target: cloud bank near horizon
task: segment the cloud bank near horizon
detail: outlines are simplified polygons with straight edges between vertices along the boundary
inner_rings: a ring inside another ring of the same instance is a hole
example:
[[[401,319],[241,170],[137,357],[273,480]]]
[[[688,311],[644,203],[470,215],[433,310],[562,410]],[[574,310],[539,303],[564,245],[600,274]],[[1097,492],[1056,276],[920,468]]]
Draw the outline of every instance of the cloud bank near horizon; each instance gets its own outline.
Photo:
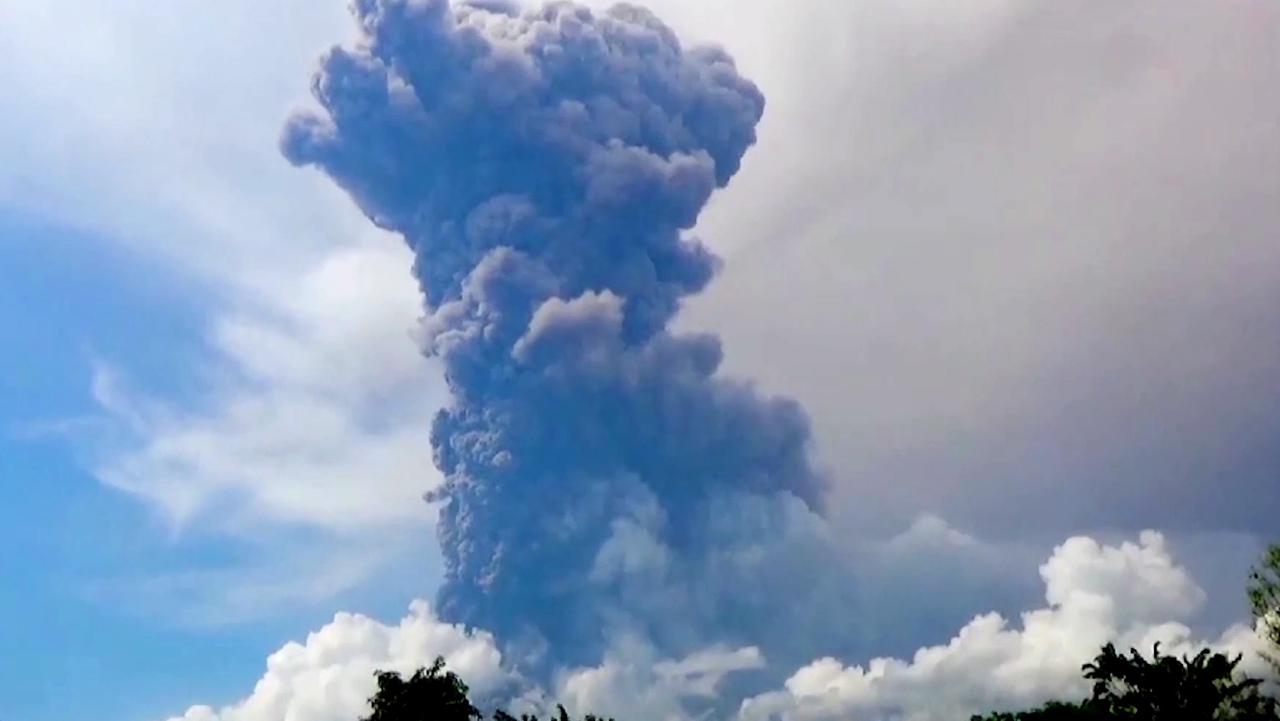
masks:
[[[921,648],[907,658],[876,658],[855,667],[833,658],[818,658],[794,671],[780,688],[746,698],[724,716],[742,721],[831,721],[853,717],[867,721],[949,721],[982,711],[1030,707],[1048,700],[1082,698],[1089,692],[1079,670],[1108,641],[1149,651],[1158,640],[1166,653],[1193,653],[1203,647],[1246,656],[1246,671],[1267,678],[1268,667],[1258,654],[1264,642],[1251,628],[1236,623],[1212,638],[1199,639],[1188,626],[1207,594],[1175,559],[1161,534],[1147,531],[1135,539],[1109,544],[1084,536],[1069,538],[1039,567],[1045,603],[1013,620],[992,613],[976,616],[944,644]],[[169,721],[351,721],[365,711],[366,698],[374,691],[373,669],[408,672],[440,655],[475,689],[480,702],[538,711],[559,700],[576,714],[594,712],[625,719],[664,721],[699,718],[734,676],[760,669],[768,660],[757,648],[713,646],[676,659],[665,658],[641,639],[627,639],[596,665],[560,668],[549,686],[542,686],[513,671],[493,635],[442,622],[428,604],[419,601],[399,624],[389,626],[361,616],[341,614],[302,643],[289,643],[268,660],[267,670],[249,697],[227,708],[195,707]]]

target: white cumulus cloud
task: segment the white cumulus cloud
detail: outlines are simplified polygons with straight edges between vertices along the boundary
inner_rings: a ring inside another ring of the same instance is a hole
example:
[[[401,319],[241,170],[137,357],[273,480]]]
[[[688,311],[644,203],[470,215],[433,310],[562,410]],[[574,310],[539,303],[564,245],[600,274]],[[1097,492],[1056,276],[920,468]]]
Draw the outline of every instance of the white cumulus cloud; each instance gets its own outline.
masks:
[[[1172,558],[1161,534],[1146,531],[1138,541],[1109,546],[1087,537],[1075,537],[1060,545],[1039,571],[1045,584],[1046,606],[1023,613],[1017,625],[994,613],[976,617],[945,644],[918,649],[911,659],[877,658],[863,665],[847,665],[834,658],[819,659],[795,672],[780,690],[745,700],[740,713],[742,721],[812,721],[843,719],[913,721],[944,721],[990,710],[1031,707],[1047,700],[1084,698],[1089,691],[1079,669],[1108,641],[1149,652],[1158,640],[1166,653],[1187,653],[1209,645],[1232,653],[1245,652],[1252,672],[1264,672],[1257,661],[1258,637],[1246,626],[1234,625],[1214,641],[1197,642],[1185,621],[1204,603],[1205,593]]]
[[[331,623],[309,635],[304,643],[289,643],[267,658],[267,669],[248,698],[226,707],[195,706],[169,721],[352,721],[368,713],[367,700],[375,688],[374,672],[382,670],[406,673],[431,664],[437,656],[444,656],[448,668],[464,678],[475,697],[486,697],[516,682],[514,677],[502,668],[502,657],[491,635],[440,622],[425,602],[414,602],[408,615],[396,625],[386,625],[365,616],[339,612]]]
[[[1174,559],[1161,533],[1145,532],[1136,540],[1109,545],[1083,535],[1063,542],[1040,568],[1047,603],[1023,614],[1016,624],[992,612],[974,618],[946,643],[919,649],[908,659],[878,658],[860,666],[825,657],[794,671],[781,689],[746,698],[737,712],[737,721],[843,721],[949,721],[987,710],[1035,706],[1046,700],[1082,698],[1089,692],[1079,669],[1107,642],[1148,651],[1159,640],[1166,653],[1193,653],[1206,646],[1246,656],[1245,669],[1256,676],[1268,673],[1258,654],[1261,641],[1252,628],[1237,623],[1210,641],[1196,639],[1186,622],[1205,601],[1205,593]],[[385,625],[363,616],[343,614],[300,644],[290,643],[269,658],[266,672],[248,698],[220,710],[198,705],[172,721],[350,721],[365,712],[364,700],[374,692],[373,669],[408,671],[429,663],[438,654],[473,687],[474,698],[518,711],[544,712],[560,701],[575,715],[594,711],[628,721],[674,721],[732,716],[738,685],[724,683],[730,675],[766,669],[766,660],[754,647],[711,646],[681,659],[662,658],[642,636],[618,636],[598,665],[558,670],[548,687],[534,685],[510,669],[497,649],[501,640],[439,621],[425,602],[415,602],[409,615],[396,625]]]
[[[729,648],[722,646],[709,647],[680,660],[664,659],[656,655],[652,646],[639,638],[623,638],[615,643],[602,663],[596,667],[577,669],[563,675],[558,685],[558,700],[568,708],[583,713],[593,713],[610,717],[651,721],[677,721],[691,717],[693,708],[703,712],[714,702],[723,680],[730,674],[763,668],[766,660],[756,647]]]
[[[760,668],[764,661],[757,649],[712,647],[679,660],[656,657],[651,646],[639,638],[621,638],[599,666],[565,670],[559,674],[554,693],[530,683],[506,664],[496,641],[489,633],[439,621],[428,602],[414,601],[407,616],[395,624],[385,624],[359,614],[341,613],[301,643],[290,642],[267,658],[266,671],[246,698],[221,708],[198,704],[168,721],[353,721],[368,713],[367,699],[376,691],[374,671],[385,670],[406,674],[431,663],[438,656],[468,684],[472,701],[484,707],[500,705],[518,712],[547,713],[558,700],[579,713],[596,709],[623,719],[673,721],[687,717],[686,704],[713,698],[721,681],[730,673]]]

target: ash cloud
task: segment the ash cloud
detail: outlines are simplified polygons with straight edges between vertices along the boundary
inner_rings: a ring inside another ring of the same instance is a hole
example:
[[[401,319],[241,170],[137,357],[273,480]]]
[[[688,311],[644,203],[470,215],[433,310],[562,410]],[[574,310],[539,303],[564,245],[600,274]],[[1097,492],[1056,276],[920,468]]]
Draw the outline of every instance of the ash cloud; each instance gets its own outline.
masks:
[[[431,441],[446,483],[431,498],[442,503],[439,534],[448,572],[438,600],[443,618],[493,630],[524,658],[565,663],[594,662],[616,633],[643,633],[665,651],[680,654],[713,640],[759,643],[773,659],[803,659],[844,650],[850,592],[820,517],[826,482],[809,460],[809,420],[795,401],[761,396],[750,384],[720,376],[721,346],[714,334],[675,334],[667,328],[683,300],[707,286],[718,260],[687,233],[714,191],[729,182],[753,141],[765,99],[722,50],[685,46],[651,12],[625,4],[599,13],[565,2],[523,11],[508,3],[450,3],[439,0],[355,0],[360,40],[326,54],[312,84],[320,112],[297,114],[286,126],[281,146],[292,163],[320,167],[380,226],[401,235],[417,255],[414,270],[427,299],[425,350],[442,362],[454,400],[435,420]]]

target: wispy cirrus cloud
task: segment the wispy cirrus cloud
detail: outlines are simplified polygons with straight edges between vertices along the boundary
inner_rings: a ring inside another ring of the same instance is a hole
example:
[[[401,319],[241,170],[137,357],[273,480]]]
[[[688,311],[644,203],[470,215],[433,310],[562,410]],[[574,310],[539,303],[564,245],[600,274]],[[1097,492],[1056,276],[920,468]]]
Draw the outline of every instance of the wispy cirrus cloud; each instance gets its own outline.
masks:
[[[403,274],[403,254],[392,248],[368,247],[336,252],[295,283],[281,288],[273,303],[219,317],[211,327],[209,366],[200,373],[208,380],[207,397],[188,405],[150,397],[122,382],[116,368],[99,367],[95,380],[95,397],[106,412],[126,429],[128,441],[109,449],[97,466],[97,474],[110,484],[153,504],[173,526],[216,524],[225,528],[245,528],[264,523],[294,524],[337,531],[424,523],[430,515],[420,496],[437,482],[425,438],[433,411],[443,402],[442,391],[413,340],[420,299]]]
[[[17,99],[0,124],[0,210],[91,231],[83,236],[148,260],[136,266],[173,276],[166,288],[199,298],[205,328],[188,367],[167,369],[163,380],[141,375],[149,360],[127,354],[95,358],[92,392],[99,416],[30,426],[72,438],[100,479],[153,510],[161,538],[176,549],[222,540],[241,550],[211,565],[192,552],[189,567],[147,576],[89,581],[109,598],[135,593],[149,610],[186,621],[238,620],[275,613],[303,602],[322,603],[354,587],[410,551],[421,556],[434,516],[420,496],[437,482],[427,442],[431,417],[443,399],[414,339],[421,303],[398,242],[376,231],[326,183],[283,162],[276,147],[280,122],[306,92],[296,81],[313,65],[315,49],[346,32],[342,4],[229,2],[113,3],[55,0],[0,6],[0,38],[12,58],[0,74]]]
[[[221,536],[260,549],[254,559],[219,569],[177,573],[127,584],[152,599],[171,603],[177,617],[227,621],[273,613],[299,601],[319,602],[352,589],[410,550],[420,553],[435,518],[422,496],[439,482],[426,441],[432,416],[444,398],[414,338],[420,297],[404,276],[400,249],[377,245],[337,251],[294,283],[280,286],[277,296],[214,320],[208,341],[209,356],[197,375],[205,380],[194,398],[183,401],[154,395],[119,368],[100,364],[94,379],[94,396],[104,413],[95,430],[107,432],[91,444],[94,470],[99,479],[150,506],[175,541]]]
[[[291,81],[312,66],[315,42],[327,42],[342,30],[342,7],[293,1],[265,6],[240,0],[214,5],[187,0],[159,5],[131,0],[104,5],[83,0],[53,0],[37,3],[6,3],[0,10],[0,38],[11,60],[0,70],[0,78],[15,96],[0,126],[0,209],[34,215],[62,225],[85,228],[127,250],[162,258],[174,271],[220,286],[243,286],[297,271],[324,251],[368,234],[360,218],[320,181],[291,172],[274,151],[279,119],[304,95]]]

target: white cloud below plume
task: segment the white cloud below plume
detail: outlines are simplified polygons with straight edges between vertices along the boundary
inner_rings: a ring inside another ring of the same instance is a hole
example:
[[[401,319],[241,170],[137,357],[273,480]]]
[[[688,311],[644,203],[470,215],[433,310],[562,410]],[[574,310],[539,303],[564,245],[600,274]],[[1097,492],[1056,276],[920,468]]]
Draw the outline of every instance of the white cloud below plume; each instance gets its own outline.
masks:
[[[449,668],[463,677],[477,696],[486,696],[515,681],[501,666],[501,656],[491,636],[438,621],[426,602],[414,602],[408,615],[396,625],[385,625],[363,615],[338,613],[332,622],[308,636],[304,643],[289,643],[267,658],[267,669],[249,697],[236,704],[216,710],[208,706],[196,706],[171,721],[350,721],[367,713],[367,699],[374,690],[374,672],[380,670],[407,672],[430,665],[437,656],[443,656]]]
[[[1103,644],[1113,641],[1120,648],[1136,647],[1149,654],[1156,641],[1166,653],[1193,653],[1204,646],[1247,655],[1251,672],[1265,672],[1257,662],[1258,639],[1246,625],[1230,626],[1216,641],[1195,640],[1187,622],[1205,601],[1205,592],[1173,561],[1160,533],[1145,532],[1137,541],[1109,547],[1087,537],[1075,537],[1060,545],[1039,571],[1045,584],[1045,607],[1023,613],[1017,625],[994,613],[976,617],[945,644],[919,649],[910,660],[877,658],[864,665],[847,666],[832,657],[818,660],[792,674],[783,689],[746,700],[741,710],[742,721],[819,721],[843,719],[914,721],[947,721],[990,710],[1026,708],[1051,699],[1071,700],[1085,697],[1089,691],[1081,676],[1081,665],[1091,659]]]
[[[1173,558],[1161,534],[1147,531],[1135,542],[1107,545],[1088,537],[1075,537],[1060,545],[1041,567],[1046,606],[1024,613],[1016,625],[994,613],[976,617],[945,644],[920,649],[909,659],[880,658],[852,667],[832,658],[819,659],[793,673],[782,689],[747,698],[738,714],[740,721],[823,721],[839,719],[918,721],[947,721],[990,709],[1028,707],[1047,700],[1080,698],[1088,693],[1079,669],[1107,641],[1148,651],[1159,640],[1168,653],[1191,653],[1204,646],[1246,655],[1246,669],[1256,674],[1266,673],[1256,654],[1261,642],[1249,627],[1234,624],[1215,639],[1199,641],[1186,624],[1205,601],[1205,593]],[[483,632],[469,632],[438,620],[425,603],[418,602],[398,625],[384,625],[366,617],[343,614],[300,644],[290,643],[268,659],[268,669],[248,698],[220,710],[198,705],[174,721],[348,721],[366,712],[365,699],[374,692],[373,669],[410,671],[440,655],[471,685],[477,698],[509,702],[514,709],[544,710],[556,699],[577,713],[597,712],[632,721],[657,721],[701,717],[729,674],[763,668],[765,661],[756,649],[713,647],[679,660],[657,658],[642,638],[620,638],[598,667],[567,669],[558,674],[553,692],[526,684],[503,663],[494,638]]]

